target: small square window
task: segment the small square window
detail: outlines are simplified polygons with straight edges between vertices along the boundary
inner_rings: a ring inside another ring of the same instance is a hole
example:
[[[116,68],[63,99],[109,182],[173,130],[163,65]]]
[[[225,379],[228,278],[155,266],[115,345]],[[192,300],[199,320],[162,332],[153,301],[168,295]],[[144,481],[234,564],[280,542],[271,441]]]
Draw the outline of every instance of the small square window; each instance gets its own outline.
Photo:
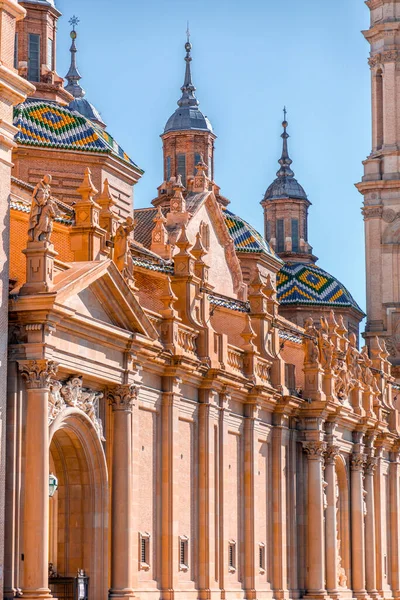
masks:
[[[229,572],[232,573],[236,572],[236,543],[234,540],[230,540],[232,541],[229,541],[228,550],[228,560]]]
[[[184,572],[188,571],[189,567],[189,538],[185,535],[179,537],[179,570]]]
[[[265,572],[265,558],[266,554],[265,549],[265,545],[264,543],[260,543],[259,546],[259,570],[261,574],[264,574]]]
[[[147,571],[150,567],[150,534],[146,532],[139,532],[139,570],[143,570]]]

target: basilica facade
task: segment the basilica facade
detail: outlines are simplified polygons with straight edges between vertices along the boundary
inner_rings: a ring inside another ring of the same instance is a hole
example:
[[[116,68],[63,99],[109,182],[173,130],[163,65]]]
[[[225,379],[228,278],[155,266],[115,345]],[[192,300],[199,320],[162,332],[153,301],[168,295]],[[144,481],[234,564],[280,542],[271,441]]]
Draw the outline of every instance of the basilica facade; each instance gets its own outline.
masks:
[[[359,190],[364,196],[368,282],[367,327],[364,341],[358,328],[365,315],[349,291],[320,265],[309,240],[308,211],[312,205],[292,168],[286,113],[282,125],[282,151],[275,180],[268,183],[260,207],[265,229],[260,233],[234,212],[231,201],[223,195],[214,166],[216,132],[199,107],[192,76],[192,44],[188,38],[184,47],[184,80],[177,106],[161,133],[163,152],[159,184],[147,208],[135,209],[133,189],[144,172],[109,133],[105,118],[86,97],[79,72],[77,19],[71,18],[71,66],[64,80],[57,72],[57,22],[61,15],[54,0],[0,0],[0,211],[2,280],[0,382],[0,579],[4,598],[118,600],[137,597],[146,600],[366,599],[400,598],[400,430],[396,352],[397,271],[396,196],[400,183],[396,146],[399,3],[394,0],[368,0],[372,28],[363,34],[371,44],[373,146]]]

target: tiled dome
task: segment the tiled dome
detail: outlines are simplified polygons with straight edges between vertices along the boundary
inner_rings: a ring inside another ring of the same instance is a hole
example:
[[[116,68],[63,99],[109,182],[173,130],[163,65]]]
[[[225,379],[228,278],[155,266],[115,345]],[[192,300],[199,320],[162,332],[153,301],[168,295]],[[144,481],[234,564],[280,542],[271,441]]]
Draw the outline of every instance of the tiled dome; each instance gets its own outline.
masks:
[[[311,263],[286,263],[277,274],[277,289],[279,302],[283,305],[322,305],[334,307],[351,307],[363,314],[363,312],[346,288],[337,279],[316,265]]]

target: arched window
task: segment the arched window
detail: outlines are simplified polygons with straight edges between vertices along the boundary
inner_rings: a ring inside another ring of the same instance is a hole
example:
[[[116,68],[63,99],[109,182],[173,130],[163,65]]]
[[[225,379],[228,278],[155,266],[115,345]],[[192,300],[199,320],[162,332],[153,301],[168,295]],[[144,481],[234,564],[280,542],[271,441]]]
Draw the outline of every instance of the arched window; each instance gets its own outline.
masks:
[[[181,175],[182,183],[186,188],[186,155],[184,154],[177,154],[177,175]]]

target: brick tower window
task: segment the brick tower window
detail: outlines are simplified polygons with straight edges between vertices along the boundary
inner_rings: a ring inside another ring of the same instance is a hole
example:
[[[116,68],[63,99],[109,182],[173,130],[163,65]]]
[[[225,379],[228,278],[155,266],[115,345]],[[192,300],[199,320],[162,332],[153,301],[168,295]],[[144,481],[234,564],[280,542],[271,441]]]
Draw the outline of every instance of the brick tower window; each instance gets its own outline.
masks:
[[[29,34],[29,43],[28,66],[28,78],[30,81],[39,82],[40,78],[40,35],[36,34]]]
[[[196,165],[200,162],[201,158],[201,157],[200,153],[195,153],[194,156],[194,176],[196,173]]]
[[[168,156],[166,160],[166,181],[169,181],[171,177],[171,157]]]
[[[18,56],[18,33],[15,33],[15,37],[14,54],[14,68],[17,69],[18,69],[18,65],[19,61]]]
[[[278,219],[276,224],[277,228],[277,242],[276,249],[278,253],[284,251],[284,220],[282,219]]]
[[[291,222],[291,229],[292,247],[292,251],[294,252],[298,252],[299,250],[299,223],[298,219],[292,219]]]
[[[47,49],[47,66],[52,72],[53,68],[53,40],[50,38],[48,38]]]
[[[177,157],[177,175],[181,175],[182,182],[185,187],[186,187],[186,155],[184,154],[178,154]]]

